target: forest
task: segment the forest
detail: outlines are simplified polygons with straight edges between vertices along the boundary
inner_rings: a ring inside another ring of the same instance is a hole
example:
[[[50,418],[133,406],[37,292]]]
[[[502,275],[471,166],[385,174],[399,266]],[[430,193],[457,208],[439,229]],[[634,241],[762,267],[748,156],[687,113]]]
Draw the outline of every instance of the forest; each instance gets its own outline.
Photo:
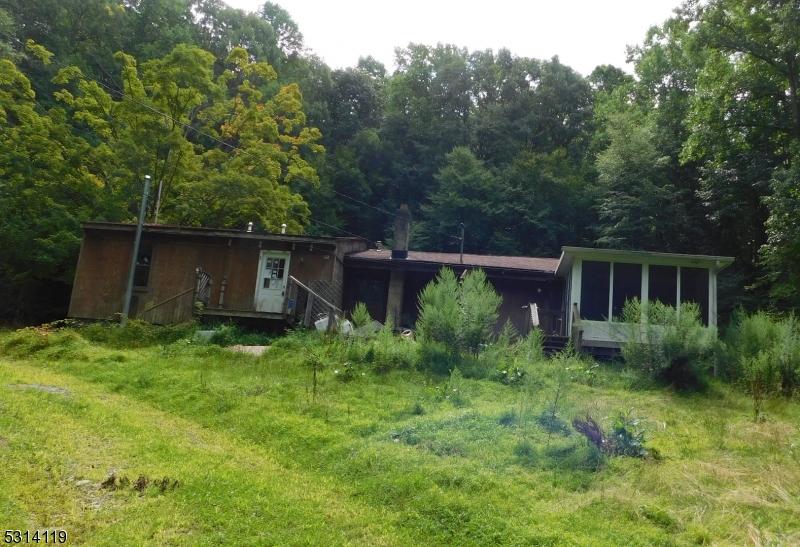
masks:
[[[148,222],[215,227],[243,227],[253,221],[257,230],[277,231],[284,222],[290,233],[361,236],[373,242],[391,240],[392,212],[406,202],[414,215],[412,249],[457,251],[459,224],[464,222],[466,252],[557,257],[563,244],[734,256],[737,261],[720,281],[720,310],[724,317],[738,306],[786,311],[800,309],[800,4],[797,0],[688,0],[669,19],[642,31],[642,42],[629,48],[627,67],[601,66],[584,76],[558,60],[520,57],[507,50],[470,51],[456,45],[411,43],[397,48],[394,68],[364,56],[355,67],[332,69],[304,46],[302,31],[286,10],[269,1],[255,14],[235,9],[218,0],[0,0],[0,320],[25,324],[64,316],[81,238],[80,223],[87,220],[134,221],[145,175],[151,175],[158,191],[148,206]]]

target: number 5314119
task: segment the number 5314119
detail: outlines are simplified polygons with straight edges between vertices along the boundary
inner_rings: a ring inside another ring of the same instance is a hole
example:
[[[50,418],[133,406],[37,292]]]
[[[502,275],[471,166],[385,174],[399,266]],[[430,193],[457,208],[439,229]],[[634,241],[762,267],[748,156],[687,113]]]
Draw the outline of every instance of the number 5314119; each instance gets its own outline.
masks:
[[[43,530],[4,530],[3,543],[8,544],[30,544],[28,543],[62,544],[66,543],[69,534],[64,530],[47,529]]]

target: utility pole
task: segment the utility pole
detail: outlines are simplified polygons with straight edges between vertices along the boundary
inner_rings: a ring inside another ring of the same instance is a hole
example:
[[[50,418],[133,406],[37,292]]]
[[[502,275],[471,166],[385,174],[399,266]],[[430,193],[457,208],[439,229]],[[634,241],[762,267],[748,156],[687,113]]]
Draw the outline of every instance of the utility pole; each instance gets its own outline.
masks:
[[[465,229],[465,225],[462,221],[459,225],[460,229],[460,234],[459,238],[460,242],[460,263],[463,264],[464,245]]]
[[[120,323],[120,326],[125,326],[127,322],[129,314],[136,266],[139,250],[142,231],[145,218],[149,194],[151,177],[147,174],[144,179],[144,187],[135,236],[127,284]]]
[[[161,203],[162,192],[163,182],[163,177],[159,182],[156,200],[153,223],[158,225],[158,220]]]

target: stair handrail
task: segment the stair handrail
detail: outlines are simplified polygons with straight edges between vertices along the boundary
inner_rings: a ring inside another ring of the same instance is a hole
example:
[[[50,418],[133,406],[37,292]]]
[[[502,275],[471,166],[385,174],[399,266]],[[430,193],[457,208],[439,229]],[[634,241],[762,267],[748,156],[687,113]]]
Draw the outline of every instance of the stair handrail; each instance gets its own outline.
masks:
[[[318,299],[326,306],[341,314],[344,312],[341,309],[328,301],[316,292],[293,276],[289,276],[290,281],[292,281]]]

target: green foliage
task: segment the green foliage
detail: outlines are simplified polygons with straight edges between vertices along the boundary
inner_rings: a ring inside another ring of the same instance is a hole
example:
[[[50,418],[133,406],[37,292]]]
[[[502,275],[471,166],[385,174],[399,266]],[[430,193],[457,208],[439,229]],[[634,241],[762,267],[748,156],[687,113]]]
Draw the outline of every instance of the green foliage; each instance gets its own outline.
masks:
[[[114,348],[136,348],[170,344],[185,339],[191,339],[197,328],[197,324],[190,322],[167,326],[160,326],[136,319],[130,319],[124,327],[112,326],[102,323],[94,323],[79,329],[80,334],[88,340]]]
[[[367,361],[371,362],[375,371],[383,373],[394,370],[413,369],[417,362],[417,345],[413,340],[402,338],[394,333],[391,325],[387,322],[372,341],[368,342]]]
[[[487,344],[491,341],[493,328],[496,323],[501,299],[489,282],[482,270],[471,270],[466,273],[460,283],[450,268],[443,268],[434,280],[425,287],[419,297],[420,312],[417,324],[417,333],[422,347],[420,366],[436,372],[444,372],[443,368],[460,360],[461,357],[474,356]]]
[[[739,310],[726,337],[729,349],[728,366],[726,373],[729,379],[741,381],[753,398],[754,416],[757,421],[761,417],[764,400],[771,395],[781,393],[790,397],[800,386],[800,326],[793,316],[781,320],[762,311],[749,315]]]
[[[629,365],[643,372],[652,379],[670,384],[679,389],[704,388],[710,369],[716,358],[718,348],[716,330],[704,327],[700,320],[699,307],[693,303],[682,303],[679,310],[658,301],[643,304],[636,299],[626,302],[623,312],[623,322],[631,326],[622,342],[622,355]]]
[[[333,372],[348,360],[339,339],[298,330],[275,340],[268,356],[257,359],[201,343],[119,349],[85,341],[79,331],[48,329],[47,341],[30,329],[23,334],[30,345],[12,355],[4,347],[20,333],[0,331],[0,375],[3,379],[0,419],[5,521],[14,529],[55,514],[76,543],[148,544],[155,537],[184,537],[190,528],[193,542],[210,542],[224,534],[232,545],[252,544],[254,536],[272,544],[404,544],[471,545],[557,544],[567,538],[576,544],[627,544],[632,537],[645,544],[746,543],[756,537],[791,544],[796,531],[797,501],[791,496],[798,477],[796,431],[800,408],[795,400],[765,401],[770,422],[752,424],[748,398],[722,382],[704,396],[673,397],[660,390],[629,391],[627,372],[601,365],[594,387],[572,381],[560,417],[588,413],[599,416],[610,437],[621,401],[635,401],[637,415],[646,416],[645,448],[663,453],[665,463],[630,457],[608,457],[581,435],[550,435],[540,426],[526,427],[547,407],[557,371],[550,361],[529,363],[525,386],[513,389],[492,381],[460,378],[463,407],[437,396],[435,388],[449,381],[406,369],[379,376],[351,361],[364,375],[351,382],[339,382]],[[159,494],[155,486],[141,496],[131,491],[98,489],[110,472],[101,462],[112,462],[118,477],[173,477],[182,485]],[[304,365],[309,347],[327,364],[319,370],[319,397],[310,405],[310,371]],[[95,489],[105,496],[99,511],[73,511]],[[264,514],[251,508],[269,506],[270,518],[303,526],[264,529]],[[586,363],[569,358],[570,377]],[[705,485],[690,494],[674,485]]]
[[[372,319],[366,306],[363,302],[357,302],[351,314],[351,319],[354,327],[359,328],[365,326],[370,323]]]
[[[213,344],[221,346],[244,345],[269,345],[274,337],[260,332],[248,331],[237,325],[230,323],[226,323],[216,328],[209,341]]]

